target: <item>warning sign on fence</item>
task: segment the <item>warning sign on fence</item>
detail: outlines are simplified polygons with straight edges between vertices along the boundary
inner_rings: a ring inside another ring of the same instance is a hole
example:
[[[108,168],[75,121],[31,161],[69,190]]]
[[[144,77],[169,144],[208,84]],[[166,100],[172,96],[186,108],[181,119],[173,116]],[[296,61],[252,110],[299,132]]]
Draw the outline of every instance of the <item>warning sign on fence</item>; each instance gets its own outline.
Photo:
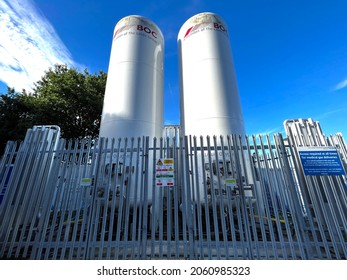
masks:
[[[172,158],[161,158],[157,160],[156,167],[155,177],[156,179],[156,186],[159,187],[170,187],[174,186],[174,159]]]
[[[298,149],[299,154],[305,175],[321,176],[328,175],[341,175],[345,174],[342,164],[337,151],[335,148],[327,147],[304,147]]]

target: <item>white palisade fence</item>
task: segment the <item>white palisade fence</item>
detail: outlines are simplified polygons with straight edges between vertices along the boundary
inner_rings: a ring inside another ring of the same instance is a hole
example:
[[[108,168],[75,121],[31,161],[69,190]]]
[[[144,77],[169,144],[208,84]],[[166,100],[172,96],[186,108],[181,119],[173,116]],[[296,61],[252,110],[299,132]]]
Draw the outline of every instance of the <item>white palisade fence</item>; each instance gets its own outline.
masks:
[[[5,259],[240,259],[347,259],[346,175],[322,176],[307,176],[303,173],[294,136],[284,140],[280,134],[262,136],[180,137],[178,132],[166,130],[166,137],[151,139],[147,137],[118,139],[108,139],[67,141],[60,138],[58,127],[35,127],[28,131],[25,140],[20,144],[9,142],[0,163],[0,258]],[[341,134],[328,138],[326,144],[337,150],[344,165],[346,161],[346,146]],[[163,162],[168,164],[162,168]]]

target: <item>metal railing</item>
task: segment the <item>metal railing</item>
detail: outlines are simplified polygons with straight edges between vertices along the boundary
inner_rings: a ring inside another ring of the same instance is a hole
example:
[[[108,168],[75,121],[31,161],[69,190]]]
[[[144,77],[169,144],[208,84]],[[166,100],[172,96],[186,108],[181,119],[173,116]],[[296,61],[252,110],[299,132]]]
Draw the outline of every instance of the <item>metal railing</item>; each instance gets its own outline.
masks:
[[[166,138],[109,139],[69,141],[60,138],[59,130],[54,127],[37,127],[28,131],[26,138],[20,145],[9,142],[0,164],[0,189],[3,196],[0,206],[0,257],[22,259],[347,259],[346,186],[346,175],[332,176],[304,176],[295,144],[284,141],[281,134],[266,136],[184,137],[176,139],[177,133]],[[327,142],[338,150],[342,157],[346,157],[346,144],[338,134]],[[159,163],[170,158],[168,168],[159,170]]]

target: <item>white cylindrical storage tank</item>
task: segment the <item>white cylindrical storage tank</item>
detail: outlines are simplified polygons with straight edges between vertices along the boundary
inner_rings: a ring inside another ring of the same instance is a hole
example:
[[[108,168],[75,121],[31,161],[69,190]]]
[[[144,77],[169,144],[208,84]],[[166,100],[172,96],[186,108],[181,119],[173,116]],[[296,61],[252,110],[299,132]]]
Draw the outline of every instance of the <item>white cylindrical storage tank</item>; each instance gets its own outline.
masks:
[[[159,28],[150,20],[141,16],[127,16],[119,21],[115,26],[108,72],[99,137],[117,138],[146,136],[153,137],[161,137],[163,128],[163,68],[164,46],[163,35]]]
[[[198,136],[215,135],[220,136],[234,133],[243,135],[245,133],[244,124],[239,95],[237,87],[235,74],[227,26],[223,19],[219,16],[213,13],[206,12],[193,16],[184,23],[179,32],[178,37],[180,80],[181,116],[181,124],[184,135],[194,135]]]
[[[149,136],[150,144],[154,137],[161,137],[163,129],[163,74],[164,44],[162,32],[152,21],[141,16],[133,15],[121,19],[116,25],[114,31],[102,115],[99,136],[109,138],[108,145],[112,142],[110,138],[123,138],[121,147],[124,147],[124,139],[133,137]],[[137,161],[137,157],[143,156],[144,151],[138,149],[132,153],[128,150],[121,148],[121,151],[113,150],[113,154],[106,153],[104,184],[115,194],[120,193],[127,196],[127,203],[133,204],[138,203],[143,199],[139,195],[145,191],[140,188],[141,184],[137,182],[135,172],[143,172],[141,162]],[[153,152],[148,154],[148,178],[143,184],[148,193],[148,203],[152,203],[153,178]],[[108,179],[111,171],[111,179]]]
[[[231,134],[245,135],[244,123],[240,99],[238,91],[227,25],[221,17],[213,13],[205,12],[196,15],[187,20],[180,29],[178,37],[180,80],[181,116],[181,128],[184,135],[203,136],[217,136],[216,145],[220,145],[220,135],[225,136]],[[211,197],[215,194],[217,204],[220,200],[220,195],[224,200],[226,206],[227,204],[226,188],[232,188],[227,186],[226,181],[231,181],[238,179],[225,171],[225,168],[235,162],[235,157],[231,153],[218,156],[217,151],[211,151],[208,155],[203,151],[197,151],[198,162],[195,168],[198,172],[198,182],[193,193],[195,202],[199,200],[201,204],[212,204]],[[216,170],[218,164],[222,170]],[[243,173],[247,172],[242,169]]]

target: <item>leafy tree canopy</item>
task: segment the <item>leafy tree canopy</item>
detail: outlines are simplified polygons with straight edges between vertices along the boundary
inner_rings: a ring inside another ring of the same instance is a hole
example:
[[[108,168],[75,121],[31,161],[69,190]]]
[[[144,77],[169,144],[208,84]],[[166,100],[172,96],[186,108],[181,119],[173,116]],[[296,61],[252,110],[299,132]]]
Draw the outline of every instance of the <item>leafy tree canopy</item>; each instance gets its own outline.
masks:
[[[84,138],[88,137],[93,138],[98,135],[102,110],[103,98],[105,89],[107,74],[101,71],[97,74],[90,74],[86,69],[82,73],[75,69],[64,65],[55,65],[54,68],[50,68],[39,81],[35,83],[31,92],[23,91],[19,94],[13,89],[9,88],[6,94],[0,95],[0,153],[2,154],[5,145],[8,140],[23,140],[27,129],[35,125],[57,125],[61,128],[62,136],[67,139],[80,138]]]

